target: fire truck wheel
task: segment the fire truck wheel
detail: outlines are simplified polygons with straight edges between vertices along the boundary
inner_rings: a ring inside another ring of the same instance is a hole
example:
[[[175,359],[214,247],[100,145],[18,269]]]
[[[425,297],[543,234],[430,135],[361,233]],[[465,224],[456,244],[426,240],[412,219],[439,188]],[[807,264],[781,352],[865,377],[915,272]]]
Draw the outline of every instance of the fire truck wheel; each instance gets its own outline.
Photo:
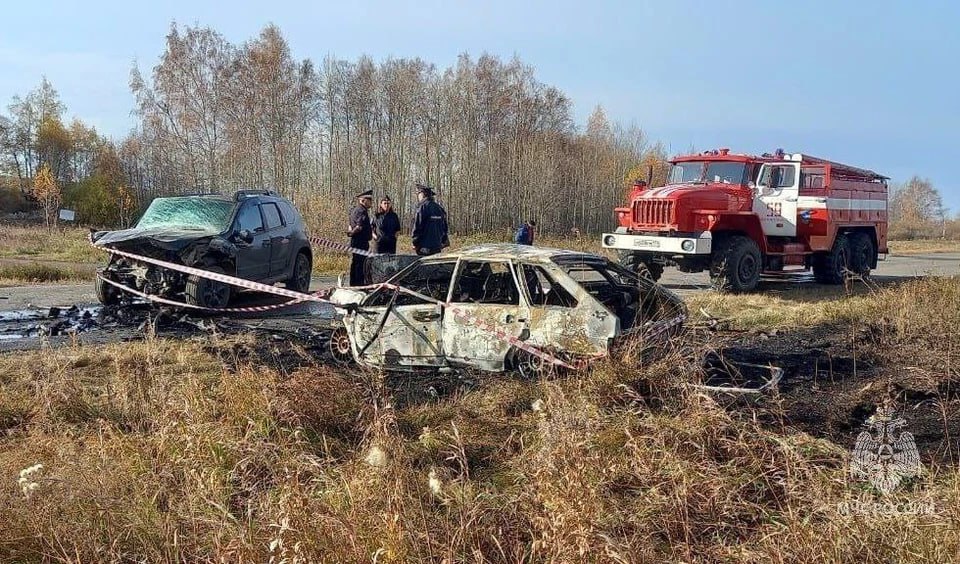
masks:
[[[830,252],[817,254],[814,258],[813,267],[815,280],[819,283],[836,285],[844,282],[847,270],[850,263],[851,248],[850,241],[847,234],[842,233],[837,235],[833,246]]]
[[[719,242],[712,258],[710,272],[712,284],[718,291],[745,292],[753,290],[759,282],[762,262],[759,248],[755,241],[745,236],[734,235],[723,239]]]
[[[635,273],[640,277],[645,278],[654,282],[658,281],[662,276],[664,269],[663,265],[642,260],[640,256],[636,254],[631,253],[620,256],[620,265]]]
[[[872,239],[865,233],[856,233],[851,236],[850,243],[850,270],[855,273],[861,276],[865,276],[869,274],[871,267],[872,259],[874,251]]]

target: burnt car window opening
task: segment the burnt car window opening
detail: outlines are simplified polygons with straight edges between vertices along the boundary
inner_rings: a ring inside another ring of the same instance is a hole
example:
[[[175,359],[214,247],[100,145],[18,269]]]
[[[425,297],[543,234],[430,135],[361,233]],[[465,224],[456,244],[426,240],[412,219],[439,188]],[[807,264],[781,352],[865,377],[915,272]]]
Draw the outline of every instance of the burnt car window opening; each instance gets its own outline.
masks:
[[[589,264],[570,265],[566,269],[569,276],[577,282],[583,285],[595,283],[609,283],[609,279],[602,273],[592,265]]]
[[[266,230],[270,230],[279,227],[283,224],[281,218],[279,211],[275,203],[265,203],[261,205],[265,223]]]
[[[467,303],[513,305],[519,305],[519,292],[510,267],[508,263],[495,262],[464,261],[462,265],[452,298],[454,302]]]
[[[255,204],[249,203],[244,205],[239,213],[237,221],[237,226],[238,230],[247,230],[254,233],[263,231],[263,223],[259,207]]]
[[[563,266],[567,273],[575,280],[591,295],[616,315],[621,320],[621,324],[624,329],[631,327],[636,319],[636,305],[640,292],[639,287],[635,283],[627,284],[621,283],[622,273],[611,272],[609,267],[601,263],[572,263]]]
[[[174,228],[188,230],[208,231],[217,233],[227,230],[232,215],[233,203],[220,199],[197,197],[155,198],[136,225],[136,229],[163,228]]]
[[[542,267],[529,265],[523,265],[524,276],[530,298],[531,306],[559,306],[569,308],[573,308],[578,305],[578,301],[564,288],[560,284],[556,283]]]
[[[709,162],[705,161],[679,162],[671,167],[668,184],[693,183],[711,183],[742,184],[746,182],[746,174],[747,168],[745,163],[718,161]]]
[[[452,261],[435,263],[422,263],[398,277],[393,283],[437,300],[446,301],[456,263]],[[384,306],[389,303],[394,291],[386,289],[381,289],[372,294],[365,305],[373,307]],[[406,293],[400,292],[394,302],[395,306],[424,304],[432,303]]]

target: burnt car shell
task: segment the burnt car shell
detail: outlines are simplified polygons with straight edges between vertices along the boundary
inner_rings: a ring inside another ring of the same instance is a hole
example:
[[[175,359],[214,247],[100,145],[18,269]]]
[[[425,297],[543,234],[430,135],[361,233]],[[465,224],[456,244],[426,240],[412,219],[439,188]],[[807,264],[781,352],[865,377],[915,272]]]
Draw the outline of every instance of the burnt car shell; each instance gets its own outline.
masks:
[[[355,360],[363,365],[390,370],[409,370],[463,366],[488,371],[503,371],[538,362],[494,333],[498,331],[563,359],[589,358],[606,354],[615,341],[685,313],[684,302],[663,287],[642,279],[603,257],[586,253],[515,245],[484,245],[422,259],[394,276],[389,282],[452,305],[453,311],[438,304],[386,289],[336,288],[330,299],[339,306]],[[484,324],[486,329],[462,319],[463,313]]]

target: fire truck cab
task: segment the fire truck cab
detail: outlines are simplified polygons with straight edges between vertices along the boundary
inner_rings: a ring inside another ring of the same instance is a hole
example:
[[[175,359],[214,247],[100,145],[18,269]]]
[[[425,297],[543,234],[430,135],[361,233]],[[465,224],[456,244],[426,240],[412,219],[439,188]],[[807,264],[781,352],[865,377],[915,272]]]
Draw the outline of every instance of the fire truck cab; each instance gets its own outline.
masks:
[[[726,148],[673,158],[666,185],[654,189],[639,181],[629,195],[629,206],[616,209],[618,229],[602,236],[603,247],[618,250],[622,264],[656,281],[668,265],[688,273],[709,270],[714,287],[722,290],[749,291],[755,288],[762,274],[812,269],[818,283],[839,284],[850,274],[865,275],[876,266],[879,255],[887,253],[887,178],[874,172],[802,154],[789,154],[780,150],[759,156],[730,153]]]

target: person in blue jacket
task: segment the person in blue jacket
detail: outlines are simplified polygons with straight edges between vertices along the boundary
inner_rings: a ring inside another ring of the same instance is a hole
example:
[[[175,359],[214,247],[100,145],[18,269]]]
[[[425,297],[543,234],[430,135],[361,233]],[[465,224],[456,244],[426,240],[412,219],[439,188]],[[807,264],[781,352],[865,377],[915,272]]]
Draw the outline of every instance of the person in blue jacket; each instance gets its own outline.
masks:
[[[528,220],[520,225],[515,234],[514,241],[516,244],[523,245],[533,245],[534,239],[534,235],[536,224],[536,220]]]
[[[434,200],[435,192],[431,187],[418,184],[416,186],[419,202],[413,222],[411,231],[413,247],[417,255],[427,256],[439,253],[442,249],[449,246],[447,215],[443,207]]]

